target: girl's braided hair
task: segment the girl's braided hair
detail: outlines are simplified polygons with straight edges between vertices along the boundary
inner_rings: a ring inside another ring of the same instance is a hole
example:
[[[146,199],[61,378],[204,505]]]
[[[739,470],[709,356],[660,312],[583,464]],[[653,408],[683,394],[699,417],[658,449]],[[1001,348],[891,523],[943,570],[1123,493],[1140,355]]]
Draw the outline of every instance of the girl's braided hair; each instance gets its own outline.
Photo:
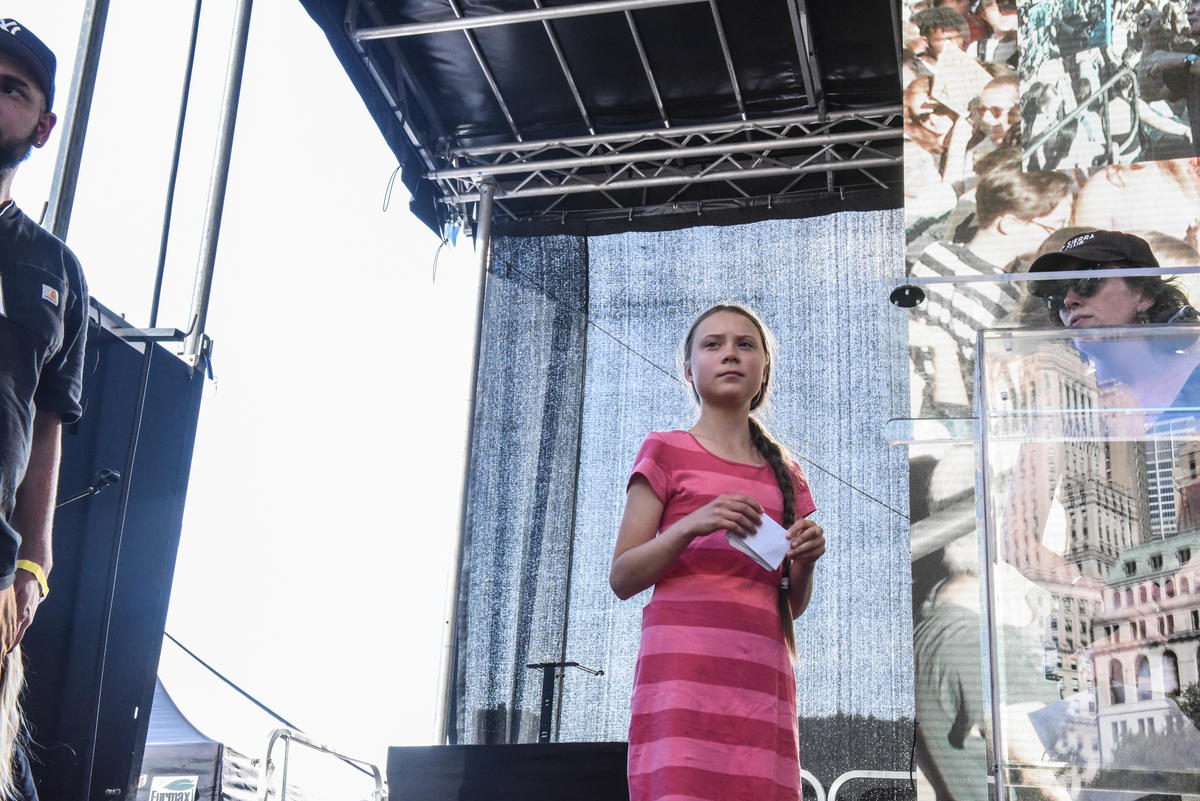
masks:
[[[792,470],[792,459],[784,447],[778,443],[755,417],[749,418],[749,432],[752,444],[760,452],[771,468],[783,498],[783,518],[780,522],[784,528],[789,528],[796,520],[795,486]],[[695,332],[704,320],[718,312],[730,312],[743,316],[754,325],[760,337],[766,358],[763,384],[749,406],[752,411],[762,408],[769,397],[770,383],[776,348],[774,339],[764,324],[752,310],[738,304],[718,304],[705,311],[692,324],[683,343],[683,359],[685,363],[690,361]],[[778,608],[783,636],[789,652],[795,658],[796,651],[789,583],[790,560],[784,560],[783,575],[778,594]],[[699,399],[693,385],[693,397]]]

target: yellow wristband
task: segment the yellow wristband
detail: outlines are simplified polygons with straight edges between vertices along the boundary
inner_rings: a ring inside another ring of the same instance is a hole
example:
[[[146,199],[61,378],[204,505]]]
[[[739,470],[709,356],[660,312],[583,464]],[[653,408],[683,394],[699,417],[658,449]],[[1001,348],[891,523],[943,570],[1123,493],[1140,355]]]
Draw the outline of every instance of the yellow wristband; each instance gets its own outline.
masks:
[[[27,571],[35,577],[39,585],[43,599],[48,596],[49,590],[47,577],[41,565],[30,560],[18,559],[16,565],[17,569],[21,569]]]

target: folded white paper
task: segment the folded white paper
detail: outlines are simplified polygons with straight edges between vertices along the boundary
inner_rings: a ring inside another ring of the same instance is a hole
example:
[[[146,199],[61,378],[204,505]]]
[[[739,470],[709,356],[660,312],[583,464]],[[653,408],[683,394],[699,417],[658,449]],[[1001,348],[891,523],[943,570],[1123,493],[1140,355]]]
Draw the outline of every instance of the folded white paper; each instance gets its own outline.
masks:
[[[789,547],[785,528],[764,513],[760,526],[755,532],[743,537],[731,532],[726,532],[726,538],[730,545],[746,554],[763,568],[772,571],[780,566]]]

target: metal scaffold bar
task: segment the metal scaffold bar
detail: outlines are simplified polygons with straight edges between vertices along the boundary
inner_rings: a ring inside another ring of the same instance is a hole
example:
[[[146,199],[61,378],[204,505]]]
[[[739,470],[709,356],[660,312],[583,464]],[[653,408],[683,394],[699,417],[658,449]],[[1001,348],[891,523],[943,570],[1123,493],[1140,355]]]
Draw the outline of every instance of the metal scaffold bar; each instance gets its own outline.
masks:
[[[354,32],[353,36],[359,41],[396,38],[452,31],[459,31],[516,24],[646,9],[704,3],[709,0],[597,0],[599,1],[568,6],[468,17],[431,22],[413,23],[365,28]]]
[[[463,496],[459,526],[456,531],[453,547],[454,557],[447,580],[437,696],[439,702],[435,708],[434,732],[435,744],[445,744],[454,722],[451,706],[452,694],[456,672],[455,653],[455,635],[459,606],[460,567],[462,563],[462,550],[469,519],[472,462],[470,452],[464,463]],[[487,296],[488,275],[492,252],[492,229],[495,195],[493,181],[482,183],[476,215],[475,243],[480,274],[476,302],[476,316],[470,403],[466,443],[469,447],[475,440],[475,424],[478,401],[478,389]]]
[[[798,125],[806,125],[855,120],[881,125],[886,125],[889,119],[902,113],[903,107],[897,104],[828,114],[806,113],[742,121],[732,121],[673,127],[668,130],[659,128],[591,135],[453,148],[447,154],[451,158],[480,156],[552,148],[585,147],[593,144],[624,143],[650,138],[673,138],[709,134],[735,134],[762,129]]]
[[[64,121],[65,136],[58,153],[44,223],[45,227],[61,240],[66,240],[69,228],[88,125],[109,7],[109,0],[90,0],[85,7],[75,68],[72,75]]]
[[[801,74],[806,93],[813,104],[820,106],[823,102],[823,90],[820,84],[820,73],[812,53],[807,15],[807,7],[804,0],[786,0],[795,44],[801,70]]]
[[[595,134],[595,126],[586,107],[585,103],[579,90],[577,82],[567,62],[566,57],[560,42],[549,20],[543,20],[542,24],[550,44],[562,70],[569,89],[586,127],[590,134]],[[534,0],[535,6],[539,9],[543,9],[542,0]]]
[[[385,55],[390,59],[392,72],[397,76],[398,84],[392,85],[382,74],[374,56],[352,33],[358,28],[358,17],[361,10],[375,24],[382,24],[383,17],[374,0],[351,0],[347,6],[345,21],[346,30],[351,32],[351,41],[355,51],[388,105],[405,131],[406,135],[423,161],[432,168],[432,158],[407,118],[412,111],[401,102],[402,97],[412,99],[432,129],[431,134],[436,140],[447,137],[445,125],[423,86],[412,79],[413,70],[396,41],[386,41],[381,44]]]
[[[485,57],[481,48],[472,31],[464,28],[463,33],[482,73],[514,137],[519,141],[523,139],[516,122],[505,99],[494,73]],[[457,18],[463,19],[464,15],[456,0],[449,0],[450,6]]]
[[[444,180],[541,171],[566,170],[588,167],[651,162],[737,153],[784,150],[902,138],[900,129],[881,128],[873,130],[820,134],[811,136],[662,149],[651,151],[628,152],[593,156],[540,160],[468,167],[434,171],[426,177],[435,180]]]
[[[219,126],[219,131],[204,221],[204,231],[197,267],[189,325],[189,334],[185,344],[184,355],[195,367],[199,365],[202,357],[205,330],[233,147],[233,143],[248,43],[253,4],[253,0],[237,0]]]
[[[577,194],[605,191],[609,192],[630,189],[738,180],[845,170],[856,170],[887,167],[898,167],[901,163],[901,155],[881,157],[848,159],[843,161],[821,162],[763,168],[728,169],[703,173],[607,181],[587,182],[581,178],[578,184],[525,187],[514,189],[499,188],[496,196],[501,199],[509,199]],[[477,202],[481,197],[479,191],[469,191],[458,195],[453,199],[458,203]]]
[[[630,10],[626,10],[624,14],[650,90],[664,127],[669,129],[671,125],[659,87],[659,83],[650,64],[649,57],[635,20]]]
[[[731,86],[739,111],[739,115],[743,120],[747,119],[747,114],[731,52],[729,46],[728,41],[716,0],[709,0],[710,8],[717,34],[719,43],[729,76]]]

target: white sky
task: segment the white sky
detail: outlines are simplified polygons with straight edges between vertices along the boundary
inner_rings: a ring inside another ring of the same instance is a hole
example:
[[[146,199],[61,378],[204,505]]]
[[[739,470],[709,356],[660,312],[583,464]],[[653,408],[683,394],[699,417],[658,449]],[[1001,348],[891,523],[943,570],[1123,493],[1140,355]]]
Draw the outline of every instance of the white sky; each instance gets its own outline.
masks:
[[[228,676],[322,742],[384,765],[386,746],[431,742],[445,584],[458,520],[477,275],[470,241],[443,252],[435,282],[430,273],[438,240],[407,212],[408,196],[398,180],[389,210],[380,210],[387,181],[396,163],[321,33],[296,0],[256,1],[208,328],[214,342],[215,381],[206,386],[167,630]],[[147,323],[192,3],[113,2],[68,244],[81,257],[94,297],[138,325]],[[205,7],[159,325],[186,329],[232,21],[234,0],[208,0]],[[167,642],[159,672],[178,704],[203,732],[251,755],[261,755],[274,723],[218,684]],[[37,33],[59,56],[56,110],[62,117],[77,45],[83,0],[10,0],[2,10]],[[13,196],[35,219],[47,195],[62,130],[18,172]]]

